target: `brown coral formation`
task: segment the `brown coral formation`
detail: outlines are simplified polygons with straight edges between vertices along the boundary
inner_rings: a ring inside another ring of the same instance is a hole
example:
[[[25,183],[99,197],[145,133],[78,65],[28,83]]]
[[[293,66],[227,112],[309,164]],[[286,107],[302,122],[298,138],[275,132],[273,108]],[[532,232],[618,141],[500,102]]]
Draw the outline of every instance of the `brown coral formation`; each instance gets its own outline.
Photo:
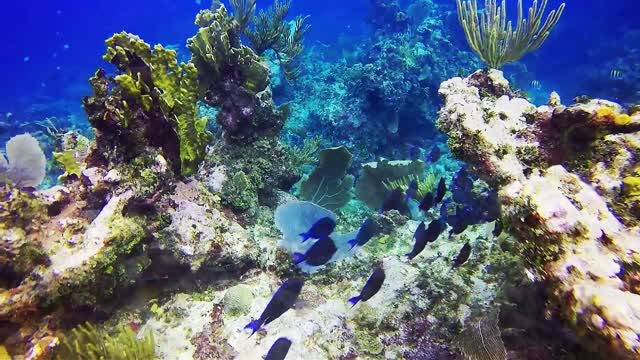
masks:
[[[640,353],[640,294],[637,290],[640,263],[639,220],[623,190],[623,179],[631,174],[640,161],[640,116],[625,114],[619,105],[603,100],[595,100],[566,107],[561,105],[536,107],[511,91],[500,72],[492,70],[488,73],[480,71],[465,79],[455,78],[442,83],[440,90],[445,102],[437,124],[449,137],[449,144],[454,154],[470,163],[479,175],[498,188],[504,217],[509,220],[511,232],[520,239],[520,247],[531,268],[545,283],[557,314],[577,329],[589,345],[601,351],[609,350],[624,358],[636,358]]]

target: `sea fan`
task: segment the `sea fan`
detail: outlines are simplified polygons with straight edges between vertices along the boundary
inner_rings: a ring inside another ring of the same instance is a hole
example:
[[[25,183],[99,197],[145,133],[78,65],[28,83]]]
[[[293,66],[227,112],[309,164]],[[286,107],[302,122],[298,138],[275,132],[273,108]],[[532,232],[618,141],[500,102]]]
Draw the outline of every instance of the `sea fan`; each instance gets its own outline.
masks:
[[[498,312],[494,311],[485,316],[480,318],[468,324],[462,332],[456,338],[455,343],[465,355],[465,359],[470,360],[507,360],[507,354],[498,325]]]
[[[6,143],[6,152],[7,158],[0,154],[0,184],[10,184],[17,187],[36,187],[42,182],[45,176],[46,166],[46,158],[38,142],[32,135],[25,133],[25,134],[14,136]]]

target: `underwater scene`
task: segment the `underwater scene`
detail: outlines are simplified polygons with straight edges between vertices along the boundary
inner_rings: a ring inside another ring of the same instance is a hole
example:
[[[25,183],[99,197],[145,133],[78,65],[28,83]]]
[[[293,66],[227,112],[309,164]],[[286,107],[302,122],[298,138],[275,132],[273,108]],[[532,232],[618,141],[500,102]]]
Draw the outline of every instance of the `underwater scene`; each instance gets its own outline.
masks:
[[[585,360],[640,359],[640,6],[636,0],[323,0],[133,0],[51,1],[4,1],[0,29],[4,35],[0,93],[0,360],[204,360],[321,360],[388,359],[411,360]]]

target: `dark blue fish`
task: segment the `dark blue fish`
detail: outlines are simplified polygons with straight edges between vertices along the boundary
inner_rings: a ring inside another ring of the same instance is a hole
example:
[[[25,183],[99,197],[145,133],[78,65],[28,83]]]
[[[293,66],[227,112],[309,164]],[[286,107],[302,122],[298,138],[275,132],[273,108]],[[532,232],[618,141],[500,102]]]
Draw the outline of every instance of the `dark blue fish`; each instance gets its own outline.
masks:
[[[379,227],[372,218],[367,218],[361,226],[357,234],[355,239],[349,240],[348,242],[352,248],[356,246],[362,246],[368,242],[371,238],[379,233]]]
[[[457,215],[453,217],[454,219],[451,224],[452,228],[451,232],[456,235],[460,234],[465,231],[468,225]]]
[[[406,200],[407,200],[415,198],[418,190],[418,184],[417,180],[413,179],[409,184],[406,192],[405,195]]]
[[[314,266],[318,266],[326,264],[332,257],[336,252],[337,248],[334,242],[330,237],[327,237],[319,240],[310,247],[305,254],[294,252],[293,257],[294,263],[297,265],[305,261],[308,265]]]
[[[284,360],[291,346],[292,342],[288,339],[284,337],[281,337],[276,340],[263,360]]]
[[[441,156],[441,152],[440,148],[436,145],[435,144],[425,158],[425,161],[430,163],[434,163],[438,161]]]
[[[395,209],[401,212],[406,213],[408,210],[405,197],[403,191],[400,189],[395,189],[391,191],[385,200],[379,213],[383,213],[387,211]]]
[[[458,255],[456,257],[453,261],[453,262],[452,268],[456,268],[462,265],[467,261],[469,257],[471,252],[471,248],[469,243],[467,242],[462,248]]]
[[[444,177],[440,179],[436,192],[436,195],[434,200],[436,204],[440,203],[443,199],[446,193],[446,185]]]
[[[496,219],[494,224],[494,228],[492,232],[493,236],[497,237],[498,236],[502,233],[503,227],[502,222],[500,219]]]
[[[415,160],[419,159],[421,150],[419,147],[412,144],[408,144],[407,148],[409,160]]]
[[[422,200],[419,205],[419,209],[424,212],[426,212],[433,206],[434,202],[434,198],[432,193],[427,193]]]
[[[381,288],[385,279],[385,275],[384,271],[382,267],[377,267],[367,281],[365,285],[358,296],[352,297],[347,301],[354,307],[359,301],[365,302],[375,295]]]
[[[301,233],[300,235],[302,238],[302,242],[304,242],[311,238],[316,239],[320,239],[328,237],[332,233],[335,228],[336,224],[332,218],[328,217],[323,217],[314,223],[309,230],[305,233]]]
[[[295,279],[289,279],[282,284],[273,296],[262,313],[259,319],[251,321],[245,328],[252,330],[251,336],[264,325],[268,324],[279,317],[294,306],[301,291],[303,284],[303,280],[294,278]]]
[[[441,222],[437,219],[432,221],[426,229],[424,223],[421,223],[416,230],[414,234],[415,241],[414,246],[411,252],[405,255],[411,260],[421,253],[425,248],[427,243],[434,242],[438,237],[443,230],[443,226]]]

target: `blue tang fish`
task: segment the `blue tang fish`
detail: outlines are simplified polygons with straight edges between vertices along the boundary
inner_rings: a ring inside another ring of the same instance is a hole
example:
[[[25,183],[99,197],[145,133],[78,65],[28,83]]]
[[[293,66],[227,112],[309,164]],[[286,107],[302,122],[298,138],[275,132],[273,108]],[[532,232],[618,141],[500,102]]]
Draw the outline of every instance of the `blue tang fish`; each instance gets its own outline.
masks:
[[[325,264],[330,261],[333,256],[336,252],[337,248],[333,240],[329,236],[319,240],[310,247],[305,254],[294,252],[293,257],[294,263],[297,265],[305,261],[308,265],[315,266],[320,266]]]
[[[378,234],[379,230],[378,226],[373,219],[369,217],[364,222],[361,226],[355,238],[356,239],[349,240],[348,242],[351,247],[352,248],[356,246],[362,246],[366,244],[372,237]]]
[[[365,302],[374,296],[381,288],[385,279],[385,275],[384,271],[382,267],[377,267],[367,281],[365,285],[358,296],[352,297],[348,301],[353,307],[360,301]]]
[[[285,359],[290,348],[292,343],[290,340],[284,337],[281,337],[276,340],[265,357],[264,360],[283,360]]]
[[[251,336],[264,325],[268,324],[279,317],[295,305],[303,286],[303,280],[294,278],[285,281],[276,292],[258,319],[252,321],[244,328],[252,330]]]
[[[332,233],[336,226],[336,221],[332,218],[327,216],[322,218],[315,222],[307,232],[299,234],[302,238],[302,242],[304,242],[311,238],[316,239],[320,239],[328,237]]]

